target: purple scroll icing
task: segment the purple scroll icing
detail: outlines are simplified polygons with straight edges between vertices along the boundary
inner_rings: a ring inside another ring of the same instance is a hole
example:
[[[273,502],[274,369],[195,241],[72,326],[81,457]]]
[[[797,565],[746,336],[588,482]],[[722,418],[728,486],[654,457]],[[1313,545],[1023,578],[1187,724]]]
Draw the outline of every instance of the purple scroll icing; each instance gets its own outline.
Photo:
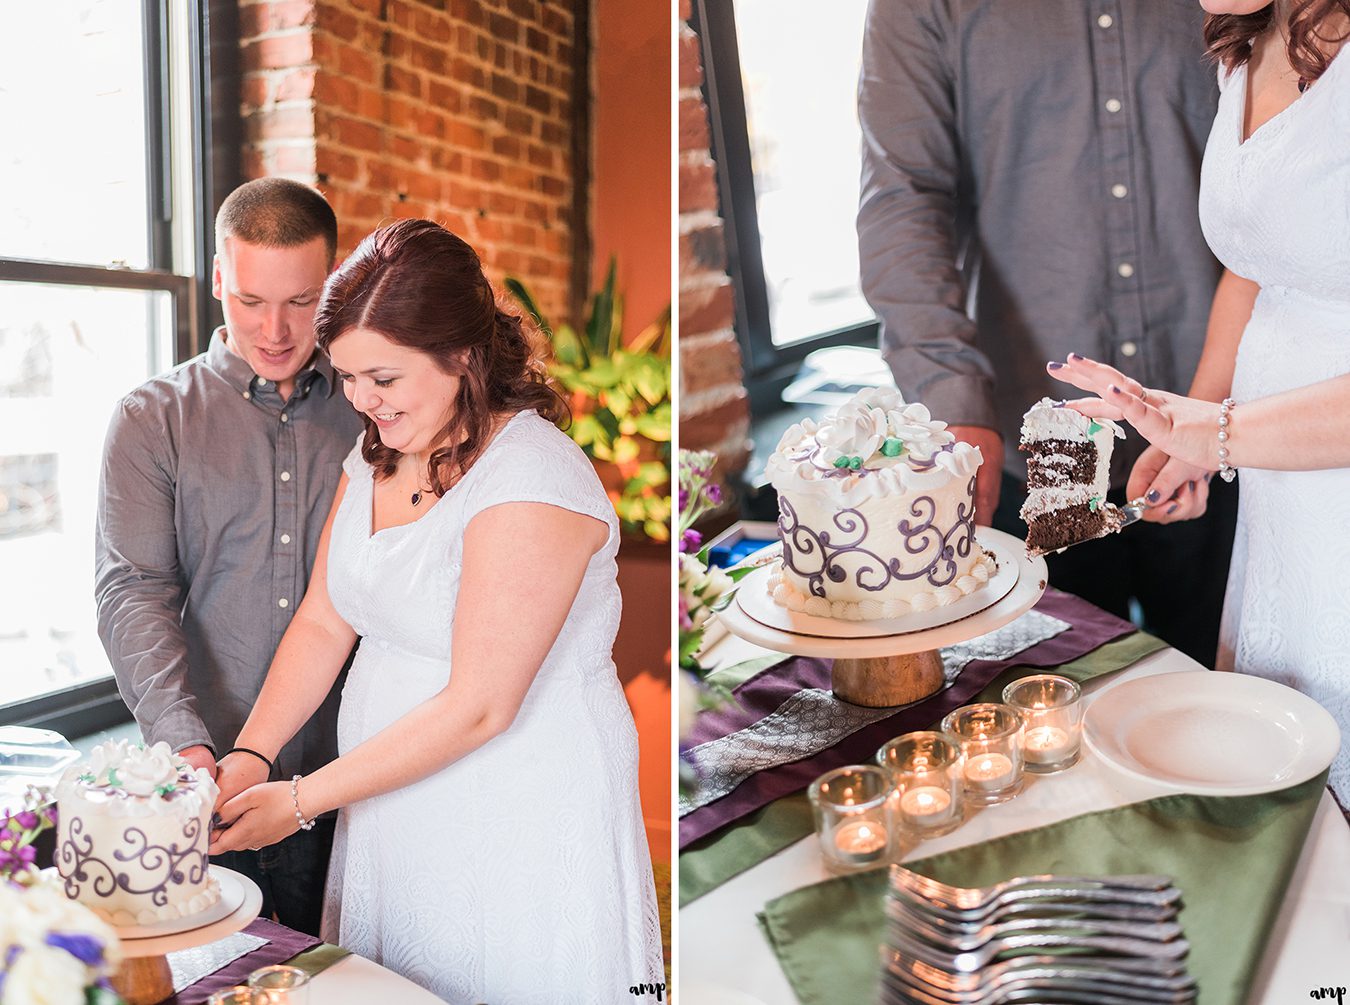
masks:
[[[77,817],[70,821],[66,837],[57,849],[56,861],[64,881],[66,896],[78,900],[85,882],[95,897],[108,898],[119,890],[138,895],[148,894],[156,907],[167,907],[169,886],[187,883],[197,886],[205,882],[209,863],[208,854],[200,842],[202,821],[194,816],[183,825],[181,845],[176,841],[167,846],[151,844],[145,833],[139,827],[129,826],[123,832],[124,847],[113,852],[112,861],[94,855],[90,836],[85,834],[84,821]],[[134,886],[132,877],[122,870],[122,863],[132,863],[157,881],[143,887]]]
[[[825,598],[824,579],[843,584],[848,573],[839,560],[848,556],[855,567],[854,582],[862,590],[878,593],[894,581],[910,581],[923,578],[936,589],[952,583],[958,575],[957,557],[969,557],[974,544],[973,504],[959,503],[954,525],[944,530],[935,524],[937,505],[932,496],[919,496],[912,501],[908,517],[896,525],[906,555],[887,557],[865,547],[870,527],[860,510],[850,508],[839,511],[832,518],[834,529],[815,530],[803,524],[788,499],[780,494],[779,536],[783,543],[783,565],[806,580],[812,596]],[[923,567],[907,568],[909,557],[927,554],[932,555]],[[967,491],[973,494],[975,481],[972,476]]]

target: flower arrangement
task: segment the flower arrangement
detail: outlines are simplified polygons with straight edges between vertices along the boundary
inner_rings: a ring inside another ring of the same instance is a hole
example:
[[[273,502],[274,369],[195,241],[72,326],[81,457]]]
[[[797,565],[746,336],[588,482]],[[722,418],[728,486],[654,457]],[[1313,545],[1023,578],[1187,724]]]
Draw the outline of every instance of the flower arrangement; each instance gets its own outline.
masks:
[[[116,933],[89,910],[66,896],[57,885],[42,878],[34,866],[34,839],[55,823],[55,813],[42,793],[30,787],[22,809],[0,818],[0,1005],[118,1005],[122,999],[113,991],[109,980],[122,959]]]

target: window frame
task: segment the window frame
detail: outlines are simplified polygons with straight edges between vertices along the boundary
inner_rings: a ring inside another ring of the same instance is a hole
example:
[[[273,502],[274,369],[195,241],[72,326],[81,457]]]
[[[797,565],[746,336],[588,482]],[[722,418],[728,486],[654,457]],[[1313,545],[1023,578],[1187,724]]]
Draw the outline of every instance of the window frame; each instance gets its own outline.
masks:
[[[189,137],[187,150],[174,150],[173,102],[181,99],[172,93],[171,46],[176,44],[170,0],[141,0],[146,55],[144,62],[147,139],[148,234],[149,268],[137,269],[115,264],[109,267],[0,257],[0,281],[168,293],[172,299],[174,364],[196,356],[214,319],[210,291],[213,239],[210,207],[218,206],[213,168],[223,142],[238,150],[238,115],[218,120],[221,92],[231,93],[231,74],[237,74],[237,62],[226,58],[222,73],[213,74],[212,54],[237,50],[236,22],[217,13],[226,6],[213,0],[189,0],[185,16],[187,57],[186,104]],[[110,676],[0,705],[0,723],[50,729],[76,739],[133,720],[119,692],[115,678]],[[190,244],[175,263],[175,206],[191,212]],[[190,194],[186,200],[176,198],[175,180]]]
[[[734,0],[693,0],[690,22],[700,43],[703,68],[702,89],[710,120],[710,141],[725,229],[728,269],[735,295],[735,326],[752,413],[760,415],[783,408],[782,392],[797,374],[802,361],[811,351],[835,345],[877,345],[879,323],[874,320],[824,332],[780,346],[773,344],[768,292],[764,273],[755,187],[735,19]]]

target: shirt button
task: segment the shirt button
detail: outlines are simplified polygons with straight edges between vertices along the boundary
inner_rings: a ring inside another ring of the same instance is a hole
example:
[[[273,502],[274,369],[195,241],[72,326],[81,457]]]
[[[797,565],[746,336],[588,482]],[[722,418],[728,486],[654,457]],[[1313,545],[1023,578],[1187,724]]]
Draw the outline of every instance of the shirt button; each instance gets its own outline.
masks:
[[[1121,101],[1115,98],[1110,98],[1105,103],[1106,110],[1111,113],[1117,113],[1123,108]]]
[[[1097,23],[1100,28],[1105,29],[1110,28],[1114,22],[1112,17],[1108,14],[1102,14],[1097,19]]]
[[[289,417],[286,413],[282,413],[279,420],[283,423],[287,423],[289,421]]]
[[[1117,271],[1120,276],[1124,278],[1130,278],[1134,273],[1134,267],[1129,263],[1122,263],[1117,266]]]
[[[280,537],[280,541],[283,545],[291,543],[291,537],[288,533],[283,533]]]
[[[257,382],[257,387],[265,389],[268,385],[267,380],[259,378]]]
[[[290,473],[287,471],[282,471],[280,474],[280,480],[283,482],[288,482],[291,477]],[[1125,268],[1123,265],[1121,269]]]
[[[242,397],[247,400],[251,398],[251,393],[247,390],[242,393]]]
[[[1128,187],[1119,183],[1112,186],[1111,193],[1116,199],[1124,199],[1128,194]]]
[[[1121,354],[1126,357],[1133,357],[1137,354],[1138,348],[1136,344],[1130,340],[1121,344],[1120,349]]]
[[[278,601],[278,606],[283,609],[288,608],[289,602],[287,598],[280,598]]]

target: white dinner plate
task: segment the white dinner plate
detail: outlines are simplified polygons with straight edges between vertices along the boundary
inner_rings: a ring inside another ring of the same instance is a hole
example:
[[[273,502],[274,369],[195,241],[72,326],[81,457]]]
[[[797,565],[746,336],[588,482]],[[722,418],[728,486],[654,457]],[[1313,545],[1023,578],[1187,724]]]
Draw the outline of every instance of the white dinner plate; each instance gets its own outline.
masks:
[[[996,560],[996,571],[986,584],[946,606],[908,614],[898,618],[863,621],[849,621],[815,616],[789,610],[774,601],[766,586],[779,562],[760,567],[742,580],[735,596],[735,602],[751,618],[766,627],[795,634],[828,638],[880,638],[923,631],[969,617],[995,604],[1009,593],[1017,583],[1020,572],[1019,554],[1024,544],[1016,538],[982,527],[976,527],[976,542]]]
[[[1275,791],[1306,781],[1328,767],[1340,746],[1340,732],[1334,719],[1315,701],[1292,688],[1264,679],[1237,673],[1204,671],[1162,674],[1126,681],[1098,695],[1088,707],[1084,719],[1084,735],[1089,748],[1104,761],[1123,773],[1174,789],[1198,794],[1243,795]]]

